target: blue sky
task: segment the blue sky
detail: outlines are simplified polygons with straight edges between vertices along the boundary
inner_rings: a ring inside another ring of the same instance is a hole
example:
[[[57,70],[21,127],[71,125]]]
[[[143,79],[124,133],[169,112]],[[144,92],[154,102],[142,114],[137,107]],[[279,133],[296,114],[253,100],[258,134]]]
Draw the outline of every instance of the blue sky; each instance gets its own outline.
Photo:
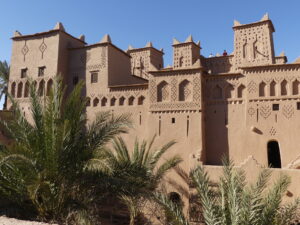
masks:
[[[190,33],[196,41],[201,40],[202,55],[207,56],[211,53],[222,53],[225,48],[230,53],[233,49],[233,34],[232,27],[234,18],[243,24],[260,20],[263,15],[268,12],[276,30],[274,34],[275,51],[278,56],[284,50],[290,63],[300,56],[300,19],[299,14],[300,0],[289,0],[285,1],[271,0],[192,0],[89,0],[82,1],[76,0],[2,0],[1,5],[0,36],[0,60],[10,60],[11,50],[11,42],[10,38],[15,30],[19,30],[23,34],[28,34],[45,31],[52,29],[58,21],[62,22],[67,32],[75,36],[82,34],[86,35],[86,41],[90,44],[100,41],[103,35],[107,33],[111,36],[113,43],[125,51],[130,43],[135,47],[142,47],[151,40],[156,48],[164,48],[165,54],[165,65],[172,63],[172,38],[176,37],[179,41],[184,41]]]

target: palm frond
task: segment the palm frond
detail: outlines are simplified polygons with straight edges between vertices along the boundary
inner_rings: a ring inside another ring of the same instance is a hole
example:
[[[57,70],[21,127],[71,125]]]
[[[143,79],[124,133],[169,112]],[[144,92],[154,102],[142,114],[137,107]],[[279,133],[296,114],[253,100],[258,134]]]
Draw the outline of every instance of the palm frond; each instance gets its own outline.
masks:
[[[168,197],[161,193],[155,193],[154,196],[155,201],[156,201],[162,206],[165,211],[166,216],[169,221],[168,220],[168,224],[177,225],[189,225],[189,223],[188,221],[185,217],[182,211],[182,208],[179,206],[173,203]]]

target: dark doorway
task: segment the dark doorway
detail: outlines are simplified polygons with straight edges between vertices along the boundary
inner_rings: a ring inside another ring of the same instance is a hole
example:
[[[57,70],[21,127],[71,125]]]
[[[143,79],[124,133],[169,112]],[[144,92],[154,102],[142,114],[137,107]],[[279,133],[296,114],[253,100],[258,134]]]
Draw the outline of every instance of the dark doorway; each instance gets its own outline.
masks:
[[[279,146],[277,141],[270,141],[267,146],[268,154],[268,166],[274,168],[281,168],[281,162],[280,151]]]

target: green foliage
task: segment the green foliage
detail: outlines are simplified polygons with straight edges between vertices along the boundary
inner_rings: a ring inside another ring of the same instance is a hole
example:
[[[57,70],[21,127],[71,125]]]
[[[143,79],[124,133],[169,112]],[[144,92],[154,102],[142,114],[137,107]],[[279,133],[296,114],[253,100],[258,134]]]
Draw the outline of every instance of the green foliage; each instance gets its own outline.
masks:
[[[146,199],[151,199],[154,193],[165,174],[170,170],[178,165],[183,160],[178,156],[176,155],[162,161],[162,156],[176,143],[173,141],[169,142],[161,147],[153,150],[153,145],[155,140],[155,136],[148,142],[143,140],[140,144],[136,139],[133,150],[129,150],[124,140],[120,137],[118,137],[113,140],[111,148],[102,149],[101,151],[96,151],[93,158],[86,163],[86,170],[94,172],[98,172],[109,175],[109,177],[106,181],[111,183],[110,187],[113,194],[117,195],[119,199],[126,205],[130,214],[130,224],[134,224],[135,219],[140,213],[141,204],[140,203]]]
[[[223,173],[219,180],[219,182],[215,184],[210,180],[208,175],[204,168],[200,166],[190,173],[200,201],[205,224],[210,225],[271,225],[283,225],[288,224],[295,220],[296,212],[300,203],[298,199],[294,202],[286,205],[282,205],[282,197],[285,194],[290,183],[290,178],[282,173],[272,186],[268,186],[271,173],[269,169],[263,169],[258,176],[256,183],[251,185],[247,185],[245,173],[242,170],[235,168],[233,162],[229,160],[224,160]],[[186,225],[186,221],[173,203],[169,201],[163,196],[157,195],[156,198],[166,210],[175,222],[171,224]]]
[[[9,74],[10,67],[6,61],[2,61],[2,63],[0,60],[0,99],[4,96],[2,95],[6,95],[7,93],[8,88]]]
[[[23,206],[28,205],[36,211],[39,218],[46,220],[59,220],[66,214],[70,207],[82,204],[77,201],[82,192],[82,188],[84,173],[84,169],[93,156],[95,151],[101,151],[105,145],[109,143],[112,138],[119,134],[127,132],[127,129],[130,124],[129,115],[113,116],[108,112],[100,113],[92,123],[87,127],[86,113],[85,108],[86,102],[81,96],[83,84],[81,81],[67,97],[65,94],[62,85],[62,81],[57,78],[54,83],[50,96],[41,98],[37,95],[33,84],[30,88],[30,102],[31,114],[28,119],[24,117],[17,103],[12,99],[14,111],[14,119],[7,122],[1,121],[9,132],[10,136],[13,140],[13,144],[2,146],[0,153],[0,193],[8,199],[16,204]]]

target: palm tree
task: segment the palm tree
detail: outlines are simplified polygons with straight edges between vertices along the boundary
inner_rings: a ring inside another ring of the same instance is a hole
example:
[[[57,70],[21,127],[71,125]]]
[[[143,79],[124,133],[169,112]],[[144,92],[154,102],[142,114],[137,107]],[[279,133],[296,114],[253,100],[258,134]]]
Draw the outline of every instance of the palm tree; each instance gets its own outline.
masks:
[[[155,136],[148,142],[143,140],[140,144],[136,139],[133,150],[128,149],[127,145],[121,137],[115,138],[112,144],[112,148],[96,152],[95,157],[87,163],[87,168],[91,171],[104,171],[110,175],[112,183],[120,183],[123,185],[111,185],[118,188],[111,191],[118,194],[118,199],[127,206],[130,216],[130,225],[135,224],[135,220],[141,213],[141,203],[147,199],[150,200],[158,186],[167,172],[178,165],[183,160],[178,156],[176,155],[162,161],[162,157],[176,142],[171,141],[161,147],[154,150],[153,145],[155,140]]]
[[[275,183],[269,188],[267,188],[271,172],[267,169],[262,170],[258,177],[257,182],[251,185],[247,185],[244,171],[234,168],[234,164],[229,160],[224,160],[223,173],[218,183],[213,183],[209,178],[203,167],[199,166],[191,173],[193,184],[197,191],[197,195],[200,203],[198,207],[203,213],[204,221],[206,225],[267,225],[271,224],[276,225],[281,225],[290,224],[295,219],[296,213],[300,203],[297,198],[294,202],[287,205],[282,205],[282,197],[285,194],[290,183],[290,178],[285,175],[281,175]],[[157,193],[156,199],[164,208],[169,216],[171,216],[173,224],[181,225],[185,225],[189,224],[180,209],[163,195]]]
[[[9,74],[10,67],[6,61],[1,62],[0,60],[0,100],[2,99],[3,95],[5,95],[4,106],[3,104],[3,109],[6,109],[7,100],[7,96],[6,96],[8,88]]]
[[[74,205],[78,208],[81,203],[77,201],[77,196],[81,194],[81,186],[84,175],[84,165],[93,157],[93,152],[102,148],[115,136],[122,133],[126,133],[130,123],[129,115],[113,116],[108,112],[100,113],[90,125],[86,127],[86,110],[85,112],[86,101],[81,97],[83,82],[81,82],[77,85],[69,96],[65,96],[60,78],[55,80],[50,96],[42,100],[36,93],[33,84],[30,88],[31,115],[30,121],[24,117],[17,103],[12,99],[14,111],[14,119],[4,123],[14,143],[1,147],[0,155],[0,193],[12,202],[26,208],[36,211],[38,218],[42,220],[59,220],[66,216],[67,212],[72,209]]]

